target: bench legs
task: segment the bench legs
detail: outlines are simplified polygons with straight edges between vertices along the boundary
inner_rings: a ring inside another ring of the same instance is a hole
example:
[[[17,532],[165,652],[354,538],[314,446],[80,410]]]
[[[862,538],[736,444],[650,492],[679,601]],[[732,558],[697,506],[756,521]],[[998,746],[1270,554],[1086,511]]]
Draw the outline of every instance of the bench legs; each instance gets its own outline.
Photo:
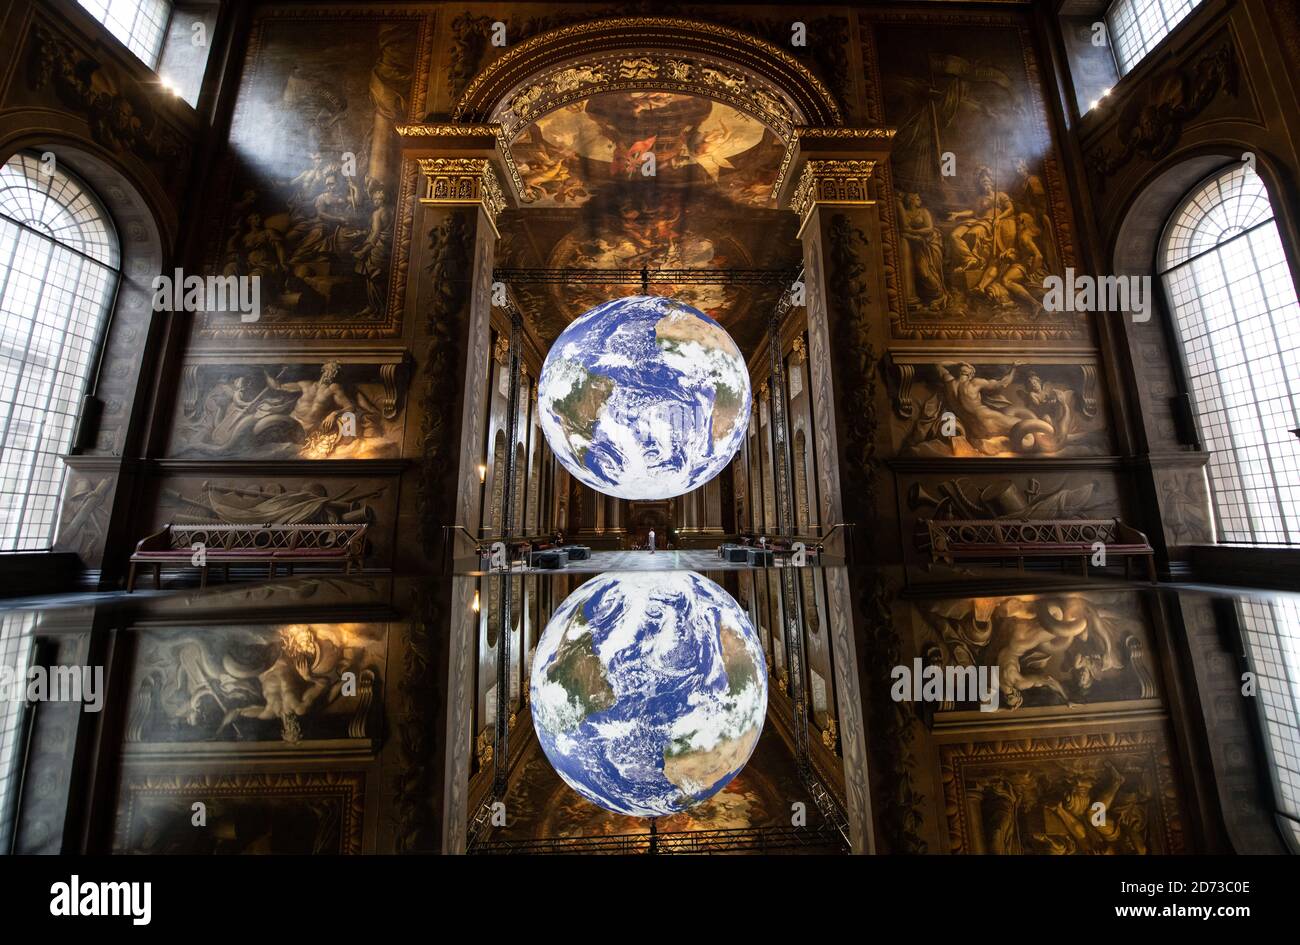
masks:
[[[133,561],[129,566],[128,578],[126,590],[128,594],[132,592],[135,584],[137,568],[137,564]]]
[[[206,589],[208,576],[208,567],[205,565],[200,568],[200,590]]]
[[[154,564],[154,576],[155,588],[161,590],[161,564]]]

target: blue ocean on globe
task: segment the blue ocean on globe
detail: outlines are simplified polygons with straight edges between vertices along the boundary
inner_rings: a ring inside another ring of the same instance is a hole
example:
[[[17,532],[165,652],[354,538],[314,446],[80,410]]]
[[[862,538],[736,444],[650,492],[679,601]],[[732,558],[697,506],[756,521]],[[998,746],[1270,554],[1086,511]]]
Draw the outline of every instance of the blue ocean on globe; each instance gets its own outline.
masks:
[[[655,296],[632,296],[603,303],[571,323],[553,344],[545,360],[537,388],[541,425],[548,443],[568,472],[600,493],[627,499],[662,499],[684,494],[708,482],[726,466],[744,440],[753,399],[744,357],[726,330],[712,318],[679,301]]]
[[[746,765],[762,731],[767,702],[767,669],[762,647],[745,612],[721,586],[697,573],[679,572],[608,572],[583,583],[560,604],[547,626],[533,657],[530,695],[535,728],[545,754],[561,778],[583,797],[610,811],[633,816],[668,816],[706,800],[722,789]]]

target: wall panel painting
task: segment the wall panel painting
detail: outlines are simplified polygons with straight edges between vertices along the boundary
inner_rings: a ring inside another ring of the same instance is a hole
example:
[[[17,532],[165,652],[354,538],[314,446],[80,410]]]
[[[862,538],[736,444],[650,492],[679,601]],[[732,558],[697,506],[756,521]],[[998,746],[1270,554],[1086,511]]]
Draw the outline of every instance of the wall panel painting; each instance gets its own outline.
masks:
[[[173,426],[170,455],[195,458],[328,459],[379,459],[397,456],[400,450],[402,395],[400,372],[396,364],[350,363],[345,359],[320,362],[269,363],[244,361],[187,365],[182,374],[182,404]]]
[[[1120,855],[1178,854],[1186,852],[1181,807],[1166,739],[1160,722],[1128,731],[1031,737],[942,745],[940,751],[950,849],[954,853],[989,854]],[[1094,817],[1097,803],[1105,805],[1106,818]]]
[[[1082,315],[1044,311],[1044,278],[1074,265],[1070,217],[1028,31],[1015,16],[907,15],[872,14],[878,90],[886,123],[898,129],[889,169],[894,197],[881,212],[894,226],[897,251],[897,296],[891,304],[894,337],[1085,339]]]
[[[365,776],[359,772],[200,774],[145,773],[128,770],[122,778],[113,852],[143,854],[361,854]],[[192,824],[194,802],[204,803],[208,827],[199,830]]]
[[[211,273],[261,277],[261,316],[246,323],[235,313],[203,313],[198,323],[201,336],[228,338],[267,337],[382,337],[399,333],[405,279],[401,270],[406,253],[415,171],[403,168],[393,125],[414,118],[423,97],[427,22],[424,16],[373,16],[363,10],[273,11],[254,21],[226,158],[215,195],[226,213],[212,229],[206,264]]]
[[[269,747],[322,748],[321,743],[377,737],[379,722],[376,716],[385,669],[387,634],[384,624],[288,624],[140,630],[130,688],[131,698],[126,737],[126,752],[164,754],[249,752]]]
[[[1029,361],[955,354],[951,358],[923,357],[909,363],[905,357],[893,356],[899,379],[895,405],[895,438],[901,454],[922,457],[1056,457],[1102,455],[1109,451],[1111,442],[1098,388],[1096,364],[1045,356]]]
[[[1063,713],[1108,704],[1156,699],[1158,691],[1147,620],[1137,595],[1130,592],[1072,592],[919,601],[907,607],[914,649],[928,665],[989,670],[988,679],[997,683],[996,712],[979,712],[980,722],[1023,709],[1041,708]],[[978,692],[971,692],[967,703],[941,703],[939,710],[977,710]]]

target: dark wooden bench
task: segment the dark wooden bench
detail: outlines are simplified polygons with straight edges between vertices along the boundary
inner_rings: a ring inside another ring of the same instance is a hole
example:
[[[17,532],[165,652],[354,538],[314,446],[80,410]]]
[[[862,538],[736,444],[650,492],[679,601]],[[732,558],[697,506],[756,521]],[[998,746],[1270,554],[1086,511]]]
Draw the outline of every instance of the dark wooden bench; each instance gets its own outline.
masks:
[[[139,565],[153,565],[155,586],[161,587],[162,567],[197,568],[200,572],[200,587],[206,587],[208,567],[221,565],[228,581],[230,565],[267,565],[269,577],[274,577],[281,566],[291,575],[296,564],[342,565],[346,574],[361,570],[368,526],[364,524],[272,524],[252,525],[218,523],[170,524],[140,541],[131,557],[127,586],[128,593],[133,590]],[[202,546],[202,564],[195,565],[196,543]]]
[[[1036,557],[1082,558],[1082,571],[1086,575],[1096,542],[1102,542],[1106,559],[1123,557],[1127,576],[1133,558],[1145,559],[1148,578],[1154,583],[1156,576],[1153,550],[1145,534],[1115,519],[1003,520],[946,520],[922,519],[928,531],[932,561],[952,564],[959,560],[1016,559],[1019,570],[1023,571],[1025,558]]]

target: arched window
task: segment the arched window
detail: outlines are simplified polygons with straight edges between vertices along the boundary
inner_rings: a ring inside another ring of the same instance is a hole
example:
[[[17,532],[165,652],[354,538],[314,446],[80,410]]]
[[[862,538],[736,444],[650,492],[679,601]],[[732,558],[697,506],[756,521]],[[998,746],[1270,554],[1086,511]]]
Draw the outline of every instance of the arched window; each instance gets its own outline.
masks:
[[[1202,0],[1115,0],[1106,12],[1106,27],[1120,76],[1125,75],[1153,50],[1157,44],[1197,7]]]
[[[1160,273],[1181,347],[1203,446],[1210,454],[1209,471],[1220,541],[1300,544],[1300,440],[1292,431],[1300,426],[1300,309],[1268,195],[1260,178],[1245,162],[1222,170],[1195,187],[1175,211],[1167,225],[1160,248]]]
[[[78,0],[81,6],[103,25],[134,54],[152,69],[157,68],[172,12],[172,3],[168,0]]]
[[[52,546],[66,470],[59,456],[71,448],[81,402],[97,358],[120,276],[118,239],[106,213],[87,188],[47,154],[18,153],[0,167],[0,551],[47,549]]]

